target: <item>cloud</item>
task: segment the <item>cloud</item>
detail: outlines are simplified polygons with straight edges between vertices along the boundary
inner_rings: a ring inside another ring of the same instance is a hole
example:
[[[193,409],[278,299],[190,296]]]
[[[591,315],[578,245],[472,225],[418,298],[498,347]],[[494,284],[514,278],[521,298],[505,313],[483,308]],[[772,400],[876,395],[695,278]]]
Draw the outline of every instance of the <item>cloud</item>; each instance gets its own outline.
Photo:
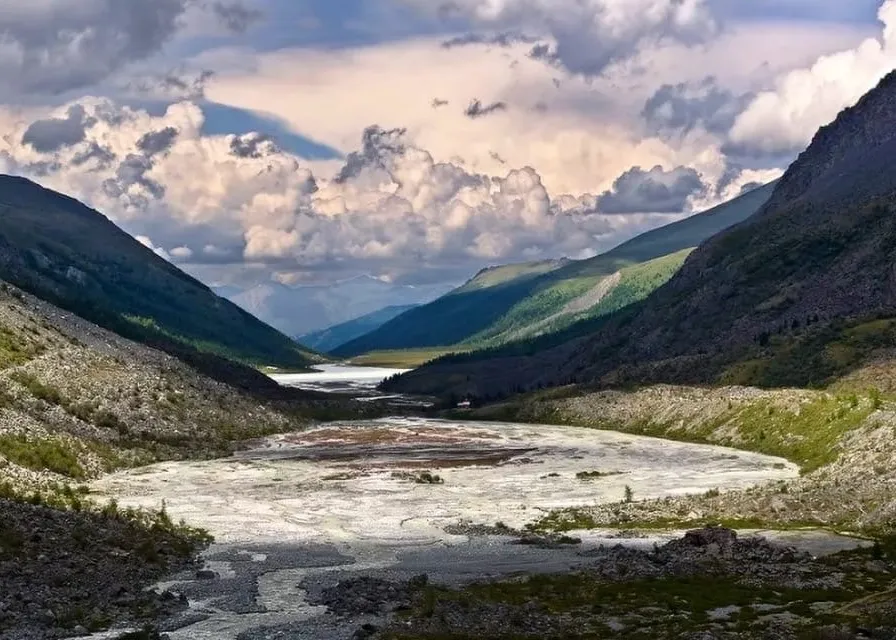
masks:
[[[91,125],[92,121],[86,118],[84,108],[79,105],[73,105],[64,117],[49,118],[35,121],[26,129],[22,136],[22,142],[31,146],[37,151],[43,153],[56,151],[64,147],[70,147],[84,140],[85,136],[85,128]]]
[[[240,158],[249,158],[256,159],[277,153],[279,149],[269,136],[254,132],[241,135],[234,135],[230,141],[230,150],[233,155]]]
[[[689,43],[703,42],[717,32],[718,28],[704,0],[452,0],[434,3],[429,0],[407,0],[424,12],[446,21],[465,20],[473,26],[539,34],[552,38],[555,43],[536,45],[532,51],[533,57],[554,62],[572,72],[588,75],[600,75],[614,62],[628,58],[645,46],[661,41],[675,41]]]
[[[173,145],[178,135],[178,130],[173,127],[169,126],[157,131],[152,131],[145,134],[137,141],[137,148],[148,156],[152,156],[156,154],[166,151]]]
[[[227,28],[236,33],[240,33],[244,32],[251,26],[262,18],[263,13],[256,9],[251,9],[239,2],[232,1],[228,2],[217,0],[210,5],[213,12]]]
[[[457,36],[442,42],[441,46],[446,49],[463,46],[478,45],[508,47],[516,43],[535,43],[539,39],[521,33],[505,31],[505,32],[487,34],[485,33],[476,33],[472,32]]]
[[[736,119],[730,135],[731,150],[756,155],[791,154],[805,147],[819,127],[832,121],[841,110],[854,103],[896,66],[896,0],[886,0],[877,12],[884,29],[879,37],[866,39],[855,48],[820,57],[807,67],[791,71],[777,78],[773,89],[759,93]]]
[[[0,2],[0,22],[3,26],[0,41],[0,73],[7,91],[20,94],[58,94],[95,85],[131,63],[147,60],[159,52],[184,26],[183,18],[189,11],[210,12],[233,28],[242,28],[240,4],[215,2],[211,6],[202,0],[161,0],[124,2],[117,0],[42,0],[38,2]]]
[[[709,75],[701,81],[662,85],[646,102],[641,114],[652,131],[665,134],[674,134],[687,133],[698,127],[713,133],[727,134],[733,125],[737,117],[752,97],[748,95],[737,95],[730,91],[719,86],[717,79]]]
[[[483,117],[498,111],[507,111],[507,104],[501,100],[484,106],[479,99],[474,99],[465,110],[464,113],[467,117],[475,119],[476,118]]]
[[[84,140],[46,153],[20,143],[21,135],[0,139],[0,155],[16,172],[38,177],[43,184],[86,200],[168,259],[179,263],[264,265],[270,274],[308,272],[326,280],[349,274],[372,273],[409,281],[463,276],[489,262],[519,261],[561,255],[591,255],[621,234],[628,235],[653,223],[651,216],[604,216],[594,210],[592,196],[551,198],[536,170],[525,166],[495,174],[478,173],[451,162],[438,162],[403,130],[371,126],[362,134],[360,148],[347,156],[335,179],[317,178],[301,161],[258,134],[203,136],[201,107],[190,103],[175,104],[159,117],[103,99],[86,99],[58,111],[84,110]],[[31,125],[20,123],[22,132]]]
[[[596,207],[600,212],[608,214],[628,214],[650,212],[673,214],[679,214],[687,209],[689,200],[693,197],[705,194],[708,187],[695,169],[681,166],[666,172],[661,166],[656,166],[648,171],[644,171],[641,167],[634,167],[620,176],[614,183],[612,189],[603,193],[596,201]]]
[[[177,69],[164,73],[148,74],[128,79],[117,91],[123,95],[146,99],[160,100],[172,102],[187,100],[196,101],[204,98],[206,84],[214,76],[214,72],[210,70],[190,71],[183,69]]]

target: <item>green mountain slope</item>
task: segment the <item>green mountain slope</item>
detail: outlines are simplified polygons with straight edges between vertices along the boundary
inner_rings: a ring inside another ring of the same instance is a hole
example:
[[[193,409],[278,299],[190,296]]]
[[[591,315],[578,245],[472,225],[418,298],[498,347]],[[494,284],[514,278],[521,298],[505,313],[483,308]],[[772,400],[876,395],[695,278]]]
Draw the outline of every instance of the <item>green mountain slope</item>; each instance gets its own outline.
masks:
[[[52,303],[128,338],[150,344],[181,356],[208,361],[201,354],[212,354],[249,363],[301,368],[320,358],[213,292],[209,288],[152,252],[97,212],[68,197],[43,188],[23,178],[0,176],[0,278]]]
[[[896,269],[892,266],[896,242],[896,141],[896,76],[894,72],[857,104],[821,130],[776,186],[772,197],[755,216],[702,244],[673,278],[645,300],[588,327],[591,334],[560,343],[554,338],[443,360],[395,382],[394,389],[433,389],[436,382],[456,392],[490,395],[571,382],[598,382],[604,385],[659,382],[713,383],[718,382],[780,386],[828,385],[878,358],[891,360],[896,337]],[[896,385],[878,378],[868,383]]]
[[[318,352],[326,353],[350,341],[360,337],[376,329],[396,317],[414,308],[419,305],[405,305],[403,306],[390,306],[360,317],[322,330],[299,336],[296,340],[303,345]]]
[[[712,209],[641,235],[604,254],[588,260],[514,265],[483,271],[462,287],[435,301],[400,316],[369,333],[334,350],[334,354],[347,357],[373,351],[458,346],[478,349],[491,347],[567,328],[584,319],[598,317],[619,307],[615,301],[623,299],[633,302],[646,296],[651,290],[637,284],[638,295],[632,295],[626,288],[612,296],[614,287],[635,277],[651,283],[654,288],[664,283],[675,272],[668,265],[681,266],[685,252],[712,235],[747,218],[758,210],[770,196],[774,187],[773,182]],[[668,261],[649,265],[636,275],[628,270],[637,265],[667,257]],[[653,269],[657,270],[655,274],[645,275]]]
[[[333,350],[334,355],[347,357],[375,351],[444,346],[457,344],[497,322],[512,306],[538,289],[545,274],[562,267],[567,260],[524,264],[485,270],[462,287],[428,304],[414,309],[397,317],[374,331]]]

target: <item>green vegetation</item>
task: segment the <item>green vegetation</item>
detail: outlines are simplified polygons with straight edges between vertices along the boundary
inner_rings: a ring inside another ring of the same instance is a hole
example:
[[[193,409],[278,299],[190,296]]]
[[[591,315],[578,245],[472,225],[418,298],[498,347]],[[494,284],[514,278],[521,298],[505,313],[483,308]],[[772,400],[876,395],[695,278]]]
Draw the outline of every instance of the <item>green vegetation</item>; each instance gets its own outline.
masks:
[[[373,331],[334,350],[336,356],[349,357],[369,352],[462,345],[475,348],[492,347],[536,333],[556,332],[582,320],[604,315],[643,298],[671,277],[686,257],[686,250],[718,232],[749,217],[763,205],[771,194],[773,185],[767,185],[719,207],[640,236],[607,253],[588,260],[514,265],[483,271],[465,285],[431,303],[402,314]],[[604,279],[622,271],[622,285],[618,292],[611,292],[597,309],[590,309],[601,300],[556,318],[556,314],[596,288]]]
[[[25,468],[37,471],[47,470],[74,479],[84,479],[87,475],[80,462],[78,452],[73,444],[63,439],[57,437],[33,438],[22,435],[0,434],[0,454],[11,462]]]
[[[452,353],[461,353],[467,350],[462,348],[433,348],[429,349],[417,349],[386,351],[374,352],[351,358],[348,363],[359,366],[410,369],[418,367],[426,363]]]
[[[31,342],[24,340],[18,332],[13,331],[7,327],[0,326],[0,369],[22,365],[41,353],[43,348],[39,343],[31,341]]]
[[[763,628],[774,629],[781,622],[773,613],[796,620],[796,639],[811,640],[846,638],[836,629],[893,625],[895,621],[890,570],[877,570],[867,563],[873,558],[892,564],[891,544],[884,542],[875,549],[846,552],[805,564],[801,570],[819,578],[788,584],[777,578],[744,579],[737,570],[720,565],[707,566],[705,571],[659,578],[606,579],[596,572],[537,575],[517,579],[478,583],[456,589],[429,585],[417,592],[413,607],[386,630],[383,637],[393,640],[468,640],[484,637],[506,640],[533,638],[596,640],[613,637],[644,639],[690,637],[720,624],[715,612],[727,612],[721,621],[728,631],[748,637],[764,637]],[[842,581],[824,578],[842,572]],[[612,620],[619,629],[607,627]]]
[[[812,316],[803,323],[790,322],[790,326],[773,335],[769,333],[760,335],[757,346],[735,364],[729,366],[720,376],[720,383],[749,384],[766,387],[786,386],[825,387],[858,370],[878,352],[887,352],[896,342],[896,318],[884,316],[868,318],[843,319],[818,324]],[[883,390],[896,390],[896,378],[880,376],[881,371],[875,371],[875,375],[869,378],[852,379],[839,386],[867,389],[873,387]]]
[[[249,363],[302,367],[317,359],[315,355],[301,349],[296,343],[214,293],[210,289],[139,243],[102,215],[69,198],[53,192],[21,178],[0,176],[0,244],[7,258],[0,269],[0,278],[30,293],[129,338],[160,347],[182,356],[194,351],[225,356]],[[0,345],[0,363],[6,350]]]
[[[83,512],[106,520],[126,523],[140,533],[134,538],[135,552],[148,562],[159,562],[158,541],[166,540],[173,552],[179,555],[189,556],[213,542],[213,537],[203,529],[190,526],[182,520],[174,522],[166,511],[164,504],[158,509],[120,508],[115,499],[101,505],[87,497],[87,487],[73,488],[70,484],[51,483],[25,492],[8,481],[0,481],[0,500],[4,500],[67,511]],[[4,529],[0,522],[0,559],[3,555],[4,539],[8,548],[15,548],[16,532],[10,528]],[[77,532],[72,532],[77,542]]]
[[[482,347],[500,344],[517,336],[526,335],[532,326],[549,319],[562,310],[564,306],[598,286],[605,276],[591,276],[565,280],[555,283],[547,283],[545,287],[529,296],[508,310],[500,320],[463,342],[468,345]]]

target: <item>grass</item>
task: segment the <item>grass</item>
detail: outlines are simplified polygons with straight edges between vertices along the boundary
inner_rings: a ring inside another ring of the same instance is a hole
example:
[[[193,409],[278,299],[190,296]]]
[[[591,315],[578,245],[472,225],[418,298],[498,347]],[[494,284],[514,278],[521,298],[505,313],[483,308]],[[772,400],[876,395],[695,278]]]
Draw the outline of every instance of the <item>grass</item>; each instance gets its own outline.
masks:
[[[87,474],[80,461],[79,453],[73,445],[63,439],[50,437],[34,438],[23,435],[5,434],[0,434],[0,453],[9,461],[19,466],[36,471],[41,471],[45,470],[74,479],[85,479]]]
[[[410,369],[416,368],[428,362],[448,354],[461,353],[470,350],[465,348],[439,347],[435,348],[377,351],[354,357],[347,361],[348,364],[359,366]]]
[[[590,396],[580,389],[557,389],[534,394],[475,412],[473,417],[482,420],[538,421],[544,423],[602,429],[701,444],[715,444],[784,458],[800,466],[802,473],[809,473],[835,461],[840,454],[839,443],[843,436],[860,427],[884,403],[879,393],[873,390],[862,393],[820,393],[805,398],[791,406],[767,398],[748,401],[729,402],[728,408],[720,412],[710,412],[711,417],[694,417],[686,397],[680,400],[682,413],[675,412],[675,400],[664,399],[663,418],[654,417],[654,404],[644,404],[641,411],[633,411],[624,419],[609,417],[601,407],[602,396]],[[635,407],[643,402],[633,396],[625,400]]]
[[[843,570],[846,576],[840,584],[822,579],[815,581],[818,586],[795,587],[778,584],[773,580],[759,582],[722,571],[709,570],[696,575],[611,581],[591,572],[539,575],[511,580],[478,583],[457,589],[428,586],[418,595],[411,611],[404,614],[383,636],[391,640],[471,640],[490,630],[488,637],[503,640],[537,637],[545,638],[596,639],[619,637],[640,639],[675,638],[708,629],[714,622],[710,612],[735,606],[725,626],[748,637],[762,637],[760,617],[771,611],[788,612],[806,619],[798,638],[825,638],[818,634],[824,626],[834,624],[856,625],[866,621],[853,613],[866,603],[891,599],[891,574],[862,567],[865,561],[875,555],[892,560],[882,546],[878,551],[855,551],[812,562],[812,575],[821,578]],[[812,608],[812,603],[827,602],[839,604],[826,614]],[[625,629],[614,634],[606,625],[607,620],[623,621]],[[542,623],[534,628],[533,617]]]
[[[24,364],[40,353],[43,348],[40,344],[32,341],[26,340],[17,332],[5,326],[0,326],[0,369],[12,367]]]

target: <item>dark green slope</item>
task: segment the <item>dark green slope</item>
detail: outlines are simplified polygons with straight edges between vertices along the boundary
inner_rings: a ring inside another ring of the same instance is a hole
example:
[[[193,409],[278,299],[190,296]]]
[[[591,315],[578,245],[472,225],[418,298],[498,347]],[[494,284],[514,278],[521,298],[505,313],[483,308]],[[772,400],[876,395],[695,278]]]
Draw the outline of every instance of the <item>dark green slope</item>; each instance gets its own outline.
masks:
[[[399,316],[370,333],[341,346],[333,351],[334,356],[349,357],[373,351],[446,346],[457,344],[498,321],[514,304],[528,296],[540,286],[542,274],[563,265],[567,261],[547,261],[547,262],[501,267],[499,272],[495,269],[484,270],[462,287],[426,305],[421,306]]]
[[[443,360],[396,381],[393,388],[404,390],[435,389],[490,395],[571,382],[599,382],[605,385],[660,382],[733,383],[765,385],[825,385],[863,365],[870,358],[890,353],[896,341],[896,131],[896,73],[892,73],[858,103],[820,131],[779,182],[771,198],[756,215],[702,244],[672,279],[643,302],[628,308],[591,327],[591,335],[562,344],[516,345],[482,354]],[[460,384],[445,384],[451,380],[465,380]]]
[[[296,341],[309,348],[324,353],[328,352],[350,341],[360,337],[378,328],[392,319],[417,307],[419,305],[405,305],[403,306],[390,306],[360,317],[322,330],[299,336]]]
[[[18,177],[0,176],[0,279],[122,335],[164,349],[181,356],[211,354],[249,363],[302,368],[319,357],[302,349],[298,344],[224,299],[132,238],[102,215],[75,200]]]
[[[564,329],[582,319],[602,314],[605,308],[614,308],[612,299],[605,305],[595,292],[600,291],[604,279],[619,274],[626,285],[633,267],[673,255],[694,247],[710,236],[749,217],[765,203],[774,188],[773,182],[710,210],[643,234],[604,254],[588,260],[514,265],[483,271],[462,287],[429,304],[402,315],[371,332],[336,349],[334,354],[347,357],[373,351],[430,347],[462,346],[466,348],[485,348]],[[582,308],[555,318],[558,313],[591,295],[591,300]],[[669,276],[664,264],[658,263],[662,277],[649,277],[648,281],[659,287]],[[650,291],[627,297],[629,301],[640,299]],[[616,285],[612,284],[603,295],[610,295]]]
[[[599,258],[608,259],[620,259],[638,263],[674,253],[686,248],[695,247],[712,236],[747,219],[754,214],[768,201],[777,185],[777,180],[750,191],[732,200],[706,211],[671,224],[644,233],[620,245]]]

